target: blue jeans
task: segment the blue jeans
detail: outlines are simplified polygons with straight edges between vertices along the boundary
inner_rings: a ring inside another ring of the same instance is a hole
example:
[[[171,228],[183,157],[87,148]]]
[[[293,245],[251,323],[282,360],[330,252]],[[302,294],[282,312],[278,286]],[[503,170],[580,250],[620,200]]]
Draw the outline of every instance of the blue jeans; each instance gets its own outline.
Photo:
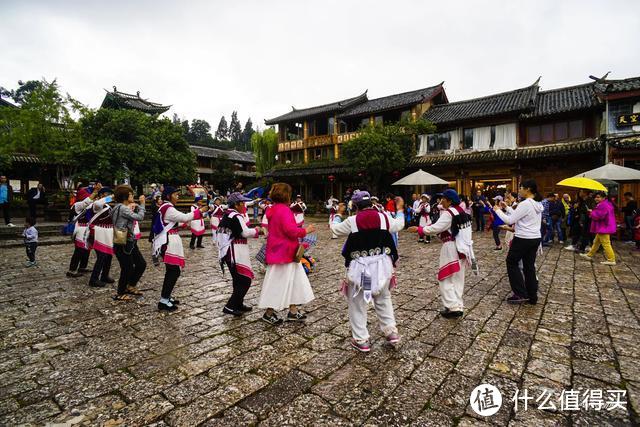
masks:
[[[546,232],[544,240],[545,244],[547,242],[553,241],[554,232],[557,233],[557,237],[559,241],[563,241],[564,238],[561,227],[562,223],[562,217],[554,220],[551,216],[546,219]]]

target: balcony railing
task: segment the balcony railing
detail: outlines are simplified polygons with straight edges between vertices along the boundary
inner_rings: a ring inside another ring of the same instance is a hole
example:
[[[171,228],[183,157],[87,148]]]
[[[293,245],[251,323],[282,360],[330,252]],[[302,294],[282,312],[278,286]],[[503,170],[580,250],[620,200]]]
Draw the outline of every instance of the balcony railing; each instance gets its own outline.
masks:
[[[355,138],[361,134],[358,132],[345,133],[328,135],[323,135],[307,137],[306,139],[302,139],[290,141],[282,141],[278,143],[278,152],[290,151],[336,144],[341,144]]]

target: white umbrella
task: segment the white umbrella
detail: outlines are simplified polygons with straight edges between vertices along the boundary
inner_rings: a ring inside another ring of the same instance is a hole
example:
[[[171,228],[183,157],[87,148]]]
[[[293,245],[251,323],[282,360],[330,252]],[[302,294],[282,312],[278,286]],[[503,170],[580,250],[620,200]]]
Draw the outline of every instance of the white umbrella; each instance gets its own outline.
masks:
[[[429,173],[419,169],[419,170],[409,175],[408,175],[393,183],[394,186],[399,185],[413,186],[414,185],[445,185],[449,184],[449,182]]]
[[[576,175],[578,177],[585,177],[597,180],[626,181],[640,180],[640,170],[616,165],[612,163],[609,163],[605,165]]]

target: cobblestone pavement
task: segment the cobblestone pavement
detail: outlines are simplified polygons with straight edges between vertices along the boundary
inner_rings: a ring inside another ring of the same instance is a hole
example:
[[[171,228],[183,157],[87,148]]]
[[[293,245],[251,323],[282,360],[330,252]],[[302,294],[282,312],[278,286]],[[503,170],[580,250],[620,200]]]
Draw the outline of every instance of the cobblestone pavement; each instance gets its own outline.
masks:
[[[314,250],[319,262],[311,280],[317,299],[305,307],[310,315],[306,325],[287,324],[273,328],[259,321],[262,313],[255,311],[239,320],[222,315],[221,310],[230,292],[229,277],[222,277],[214,258],[210,239],[205,250],[187,251],[187,267],[174,290],[183,307],[174,314],[159,314],[156,307],[163,270],[150,264],[141,284],[146,297],[130,303],[112,301],[112,289],[89,289],[86,278],[69,279],[64,276],[72,245],[45,246],[38,251],[39,267],[25,269],[23,249],[3,249],[0,267],[0,425],[60,423],[94,425],[268,425],[485,425],[630,425],[639,422],[640,404],[640,260],[624,245],[616,246],[620,262],[614,267],[590,264],[555,246],[538,259],[541,294],[538,306],[511,306],[502,301],[508,292],[503,253],[493,251],[489,233],[477,237],[477,253],[482,270],[479,276],[468,275],[465,292],[466,314],[462,320],[447,320],[438,316],[439,300],[435,277],[440,244],[418,244],[407,232],[400,235],[399,289],[393,295],[402,342],[397,350],[386,348],[374,316],[369,316],[374,346],[368,356],[350,350],[346,303],[336,290],[344,268],[338,253],[343,242],[329,239],[327,229],[321,226],[319,247]],[[603,390],[626,389],[627,409],[560,411],[539,411],[534,398],[527,411],[515,411],[511,398],[517,388],[537,397],[546,389],[553,392],[556,400],[562,390]],[[487,419],[473,413],[469,404],[470,392],[481,383],[495,384],[503,394],[503,404],[498,413]],[[248,303],[255,304],[260,292],[261,273],[248,295]],[[118,267],[115,261],[112,275],[117,278]],[[253,252],[260,243],[251,242]]]

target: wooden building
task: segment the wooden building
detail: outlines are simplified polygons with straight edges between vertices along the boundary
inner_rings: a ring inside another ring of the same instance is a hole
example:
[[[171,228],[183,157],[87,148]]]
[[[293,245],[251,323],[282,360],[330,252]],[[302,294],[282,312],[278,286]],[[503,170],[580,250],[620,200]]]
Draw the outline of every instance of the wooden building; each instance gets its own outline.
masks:
[[[535,178],[542,192],[563,191],[554,184],[562,179],[602,164],[604,160],[604,143],[600,137],[600,121],[605,107],[596,94],[593,83],[544,91],[539,90],[539,80],[529,86],[506,92],[468,100],[436,105],[425,112],[423,117],[436,125],[437,133],[420,136],[420,145],[417,155],[410,163],[410,169],[421,168],[450,181],[460,193],[469,195],[479,189],[491,193],[515,190],[523,179]]]
[[[197,164],[196,168],[198,175],[198,183],[205,185],[216,183],[216,174],[218,173],[216,167],[216,160],[221,159],[226,159],[233,162],[234,174],[238,180],[249,182],[254,181],[256,177],[255,157],[253,153],[234,150],[226,150],[209,147],[191,145],[190,148],[196,154],[197,160]]]
[[[331,194],[338,195],[343,194],[347,187],[355,187],[359,185],[359,178],[348,173],[342,162],[341,155],[341,147],[343,143],[357,136],[360,128],[365,125],[379,123],[394,123],[404,119],[416,120],[433,105],[448,102],[442,83],[440,84],[422,89],[373,99],[369,99],[366,92],[354,97],[331,103],[303,109],[292,108],[290,112],[269,120],[264,120],[266,125],[277,125],[279,138],[277,165],[267,176],[290,183],[296,192],[301,194],[308,200],[325,200]]]

